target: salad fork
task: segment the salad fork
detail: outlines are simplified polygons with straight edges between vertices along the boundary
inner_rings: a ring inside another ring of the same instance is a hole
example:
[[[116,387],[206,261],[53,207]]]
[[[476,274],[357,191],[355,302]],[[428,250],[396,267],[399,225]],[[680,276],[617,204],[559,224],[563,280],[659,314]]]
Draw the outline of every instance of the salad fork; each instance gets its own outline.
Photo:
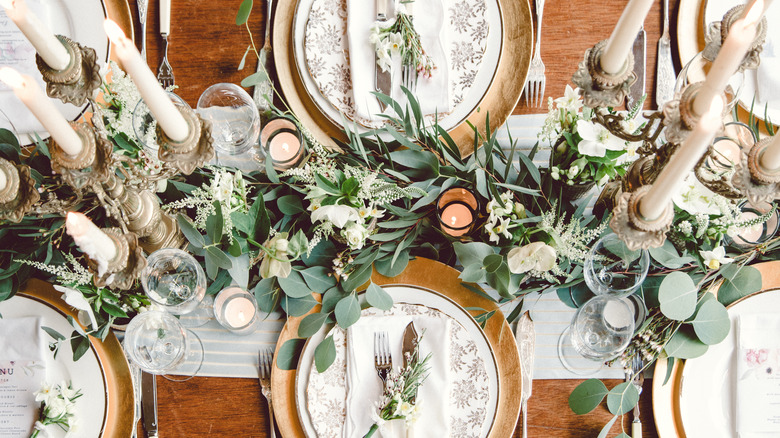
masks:
[[[270,425],[270,438],[276,438],[276,435],[274,425],[274,420],[270,380],[271,376],[271,369],[273,361],[273,353],[269,348],[258,352],[258,358],[259,378],[261,386],[262,395],[267,399],[269,421]]]
[[[392,367],[392,358],[390,354],[390,348],[387,332],[374,332],[374,349],[375,367],[378,375],[382,381],[384,383]]]
[[[541,28],[543,16],[544,0],[536,0],[536,12],[537,18],[536,39],[534,53],[530,66],[528,76],[524,90],[526,105],[538,106],[542,106],[546,86],[545,67],[540,55],[541,37]]]
[[[632,365],[633,383],[636,387],[640,395],[641,393],[644,380],[643,370],[644,362],[640,356],[636,355],[632,361]],[[639,401],[633,408],[632,438],[642,438],[642,428],[639,407]]]
[[[163,42],[163,58],[158,71],[157,78],[159,83],[165,88],[173,86],[175,82],[172,68],[168,60],[168,39],[170,32],[171,0],[160,0],[160,32]]]

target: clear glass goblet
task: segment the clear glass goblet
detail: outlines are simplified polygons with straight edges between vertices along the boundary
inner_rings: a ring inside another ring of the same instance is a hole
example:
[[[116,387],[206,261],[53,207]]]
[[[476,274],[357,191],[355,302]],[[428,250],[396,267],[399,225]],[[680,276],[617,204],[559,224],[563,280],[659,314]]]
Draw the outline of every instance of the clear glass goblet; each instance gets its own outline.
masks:
[[[564,367],[575,374],[584,375],[592,374],[602,368],[604,362],[615,358],[624,351],[632,338],[635,326],[635,306],[625,299],[607,295],[600,295],[594,297],[581,306],[577,311],[570,326],[561,334],[558,344],[558,351],[559,357]]]
[[[235,155],[242,154],[257,143],[260,130],[260,118],[258,109],[251,97],[243,88],[231,83],[220,83],[211,86],[204,91],[197,102],[197,112],[206,120],[211,122],[214,145],[218,152],[229,155]]]
[[[635,292],[646,278],[650,263],[648,250],[629,250],[624,243],[616,234],[608,234],[597,241],[589,254],[584,266],[584,276],[587,286],[597,295],[610,295],[618,297],[625,297]]]
[[[190,327],[197,327],[206,323],[213,315],[211,298],[204,300],[207,286],[205,273],[200,265],[193,256],[182,250],[171,248],[165,248],[153,252],[147,259],[147,266],[141,274],[141,284],[146,294],[152,302],[162,307],[173,315],[187,315],[180,320],[183,326]]]
[[[140,367],[143,371],[154,374],[162,375],[171,380],[186,380],[196,375],[202,365],[204,353],[203,346],[198,336],[194,333],[184,328],[174,316],[166,312],[154,311],[146,311],[135,316],[129,323],[125,332],[124,347],[132,361]]]
[[[143,100],[139,100],[134,109],[132,115],[132,125],[135,136],[148,153],[151,153],[156,159],[158,154],[159,146],[157,142],[156,125],[156,120],[146,104]],[[189,108],[189,105],[180,97],[174,93],[170,92],[166,92],[168,96],[177,108],[184,107]]]

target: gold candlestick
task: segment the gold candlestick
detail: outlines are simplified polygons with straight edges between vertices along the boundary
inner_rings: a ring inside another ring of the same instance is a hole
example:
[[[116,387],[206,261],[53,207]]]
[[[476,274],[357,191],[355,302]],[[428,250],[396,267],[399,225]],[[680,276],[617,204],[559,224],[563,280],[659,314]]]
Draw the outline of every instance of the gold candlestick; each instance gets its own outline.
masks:
[[[5,176],[6,184],[0,192],[0,219],[7,220],[16,223],[20,222],[26,214],[41,197],[35,187],[35,182],[30,173],[30,168],[25,165],[15,165],[10,161],[0,158],[0,170]]]
[[[108,266],[106,272],[101,276],[99,276],[97,262],[87,257],[89,270],[93,273],[93,282],[98,287],[111,287],[126,290],[131,289],[134,285],[136,280],[147,265],[147,262],[143,255],[143,249],[139,244],[138,237],[133,233],[123,233],[121,229],[117,228],[103,228],[102,231],[112,239],[117,249],[115,257],[108,262]]]
[[[630,87],[637,79],[636,75],[633,71],[634,61],[633,54],[629,54],[622,70],[615,74],[608,73],[603,70],[600,62],[607,40],[599,41],[594,47],[585,52],[584,60],[580,62],[579,67],[572,78],[572,82],[578,86],[585,105],[592,108],[603,107],[615,107],[621,105],[628,94]]]
[[[64,102],[79,106],[83,105],[87,100],[91,98],[95,90],[99,88],[102,82],[97,61],[97,56],[94,49],[82,46],[66,37],[61,35],[56,35],[70,56],[70,63],[64,70],[55,70],[47,65],[40,55],[36,55],[36,62],[46,84],[46,90],[48,95],[53,98],[57,98]]]
[[[64,181],[77,190],[81,190],[94,184],[99,184],[107,181],[112,172],[113,166],[113,144],[101,133],[87,124],[73,122],[71,125],[82,141],[82,148],[79,154],[74,156],[68,154],[60,148],[58,144],[52,140],[50,148],[52,170],[61,175]]]
[[[187,122],[189,130],[188,136],[182,141],[175,141],[166,135],[158,123],[157,128],[157,141],[159,146],[158,155],[159,159],[186,175],[191,174],[195,168],[200,167],[214,157],[213,139],[211,135],[212,126],[209,122],[203,119],[197,113],[187,106],[177,105],[177,107]]]
[[[642,198],[652,186],[646,185],[633,192],[621,194],[613,211],[613,216],[610,222],[610,226],[630,250],[647,249],[662,246],[666,238],[666,233],[670,230],[674,215],[674,209],[672,204],[667,205],[660,217],[650,220],[643,217],[639,212],[638,208]]]

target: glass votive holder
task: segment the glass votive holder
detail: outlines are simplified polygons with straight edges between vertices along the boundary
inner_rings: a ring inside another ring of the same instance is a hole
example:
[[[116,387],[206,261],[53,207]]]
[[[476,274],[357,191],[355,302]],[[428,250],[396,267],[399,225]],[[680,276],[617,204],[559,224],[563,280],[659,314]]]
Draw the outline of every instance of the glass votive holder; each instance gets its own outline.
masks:
[[[222,326],[235,334],[242,335],[247,335],[253,333],[256,329],[256,323],[259,317],[257,303],[253,294],[236,286],[224,289],[217,294],[214,301],[214,311],[216,319]]]
[[[138,101],[132,115],[132,125],[135,136],[146,150],[151,153],[157,158],[159,147],[157,140],[156,128],[157,124],[153,115],[150,111],[146,103],[142,99]],[[189,105],[180,97],[174,93],[170,92],[166,92],[173,103],[178,108],[184,107],[189,108]]]
[[[302,134],[293,121],[285,117],[278,117],[270,120],[263,126],[260,135],[260,144],[267,159],[271,160],[273,167],[277,170],[285,170],[298,166],[302,161],[305,155],[305,146]]]
[[[212,137],[217,151],[229,155],[238,155],[248,150],[256,143],[260,129],[260,118],[258,109],[251,97],[243,88],[231,83],[218,83],[207,88],[200,97],[197,104],[197,113],[212,124]]]
[[[768,241],[775,235],[780,227],[780,213],[776,209],[769,218],[769,219],[762,223],[758,223],[750,227],[744,228],[729,236],[735,246],[745,249],[751,248]],[[741,221],[749,221],[757,219],[771,211],[773,207],[771,204],[767,203],[754,204],[746,200],[739,205]]]
[[[464,188],[449,188],[441,194],[437,201],[437,215],[440,225],[441,230],[448,235],[455,237],[460,237],[472,231],[477,220],[479,204],[474,194],[470,191]]]

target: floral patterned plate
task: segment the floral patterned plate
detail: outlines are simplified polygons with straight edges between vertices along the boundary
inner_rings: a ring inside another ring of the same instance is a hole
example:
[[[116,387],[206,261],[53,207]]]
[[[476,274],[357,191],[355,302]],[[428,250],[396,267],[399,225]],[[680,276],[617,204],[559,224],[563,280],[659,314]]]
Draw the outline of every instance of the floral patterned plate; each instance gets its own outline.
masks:
[[[347,0],[302,0],[298,2],[293,25],[295,63],[307,91],[322,112],[335,124],[343,127],[342,115],[366,128],[377,128],[384,122],[371,121],[356,116],[353,104],[353,96],[351,87],[347,27]],[[453,110],[447,114],[439,114],[439,123],[446,130],[452,129],[464,120],[482,101],[490,86],[498,64],[502,38],[502,26],[491,23],[501,23],[501,13],[498,0],[442,0],[446,15],[445,23],[448,32],[447,45],[445,50],[448,61],[450,89],[450,99]],[[428,115],[428,122],[433,121],[434,115]]]
[[[486,437],[491,430],[497,407],[497,371],[495,359],[484,334],[474,320],[461,308],[446,298],[434,292],[409,286],[388,286],[384,288],[393,298],[396,303],[392,309],[386,312],[371,308],[363,310],[362,316],[418,315],[422,314],[434,318],[451,318],[450,371],[453,378],[451,393],[442,400],[449,400],[451,417],[450,421],[452,437]],[[346,331],[336,327],[326,333],[325,329],[314,335],[304,348],[297,372],[296,383],[296,404],[306,437],[337,438],[342,437],[342,427],[346,418]],[[332,332],[336,346],[336,360],[327,371],[320,375],[312,365],[314,349],[320,340]]]

